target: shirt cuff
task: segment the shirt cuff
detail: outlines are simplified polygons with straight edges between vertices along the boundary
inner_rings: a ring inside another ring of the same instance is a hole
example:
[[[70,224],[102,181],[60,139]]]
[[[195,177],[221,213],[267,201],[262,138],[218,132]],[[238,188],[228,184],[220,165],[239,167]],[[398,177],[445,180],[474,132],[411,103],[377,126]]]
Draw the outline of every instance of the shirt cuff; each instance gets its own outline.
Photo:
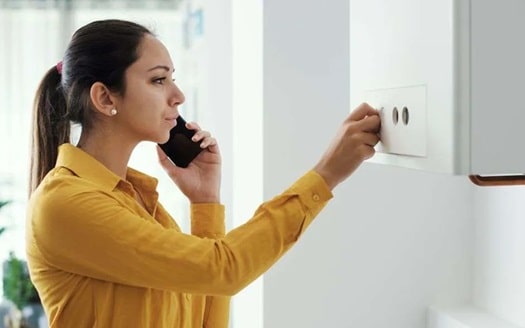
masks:
[[[191,217],[191,230],[192,234],[200,237],[217,239],[225,236],[225,209],[222,204],[214,203],[197,203],[190,205]]]
[[[317,172],[310,170],[293,184],[285,193],[298,195],[302,203],[312,212],[316,212],[319,207],[325,205],[327,201],[334,197],[326,182]]]

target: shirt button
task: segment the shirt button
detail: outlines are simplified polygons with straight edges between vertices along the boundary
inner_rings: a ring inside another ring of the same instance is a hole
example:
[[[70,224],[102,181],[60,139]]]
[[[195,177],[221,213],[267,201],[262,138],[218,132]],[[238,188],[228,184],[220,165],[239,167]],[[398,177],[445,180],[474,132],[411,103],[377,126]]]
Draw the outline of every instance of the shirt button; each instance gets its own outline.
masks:
[[[313,200],[315,201],[319,201],[320,200],[320,196],[318,194],[314,194],[312,197]]]

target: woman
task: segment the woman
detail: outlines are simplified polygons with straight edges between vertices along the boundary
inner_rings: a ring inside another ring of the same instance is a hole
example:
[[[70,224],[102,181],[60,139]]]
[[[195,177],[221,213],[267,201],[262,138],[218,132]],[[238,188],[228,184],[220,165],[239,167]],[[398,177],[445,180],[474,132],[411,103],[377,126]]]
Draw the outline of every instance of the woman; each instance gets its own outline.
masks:
[[[156,179],[128,167],[129,158],[135,146],[141,141],[166,142],[179,114],[178,106],[184,102],[184,96],[172,79],[174,68],[167,49],[149,30],[135,23],[117,20],[106,20],[91,23],[79,29],[73,36],[62,61],[47,72],[38,90],[35,104],[31,191],[27,229],[27,252],[31,276],[38,291],[52,327],[228,327],[229,298],[262,274],[290,248],[332,196],[331,190],[350,175],[363,161],[373,155],[380,121],[377,112],[365,103],[359,106],[344,122],[329,147],[316,165],[284,192],[259,207],[250,221],[226,234],[224,230],[224,209],[219,200],[221,159],[216,139],[193,122],[186,126],[196,132],[194,140],[204,149],[187,168],[179,168],[157,147],[160,163],[191,203],[191,235],[182,233],[176,223],[157,200]],[[70,144],[70,122],[82,124],[82,132],[77,146]]]

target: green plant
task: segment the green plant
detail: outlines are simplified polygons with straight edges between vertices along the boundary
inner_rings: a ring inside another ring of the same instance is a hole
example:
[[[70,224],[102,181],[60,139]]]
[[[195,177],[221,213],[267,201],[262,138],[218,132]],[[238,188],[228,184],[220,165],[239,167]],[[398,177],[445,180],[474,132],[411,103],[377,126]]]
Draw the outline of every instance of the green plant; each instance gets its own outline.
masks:
[[[20,310],[27,304],[39,303],[40,301],[38,294],[34,286],[31,282],[26,262],[16,257],[13,252],[11,252],[7,261],[4,262],[4,269],[3,288],[4,296],[15,304]]]
[[[22,309],[26,304],[39,303],[40,301],[38,294],[30,279],[27,264],[24,260],[18,259],[13,252],[10,252],[9,257],[3,264],[3,291],[4,297],[14,303],[18,309]],[[10,203],[9,201],[0,201],[0,209]],[[0,227],[0,235],[5,232],[6,227]]]

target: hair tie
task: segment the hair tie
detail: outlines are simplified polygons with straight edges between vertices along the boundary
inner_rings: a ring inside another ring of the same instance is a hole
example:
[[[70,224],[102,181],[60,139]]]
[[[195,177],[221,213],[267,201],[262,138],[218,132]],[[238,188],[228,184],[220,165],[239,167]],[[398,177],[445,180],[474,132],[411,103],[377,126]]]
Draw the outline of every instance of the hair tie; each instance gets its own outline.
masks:
[[[61,76],[62,72],[63,62],[61,61],[57,63],[56,66],[57,71]]]

